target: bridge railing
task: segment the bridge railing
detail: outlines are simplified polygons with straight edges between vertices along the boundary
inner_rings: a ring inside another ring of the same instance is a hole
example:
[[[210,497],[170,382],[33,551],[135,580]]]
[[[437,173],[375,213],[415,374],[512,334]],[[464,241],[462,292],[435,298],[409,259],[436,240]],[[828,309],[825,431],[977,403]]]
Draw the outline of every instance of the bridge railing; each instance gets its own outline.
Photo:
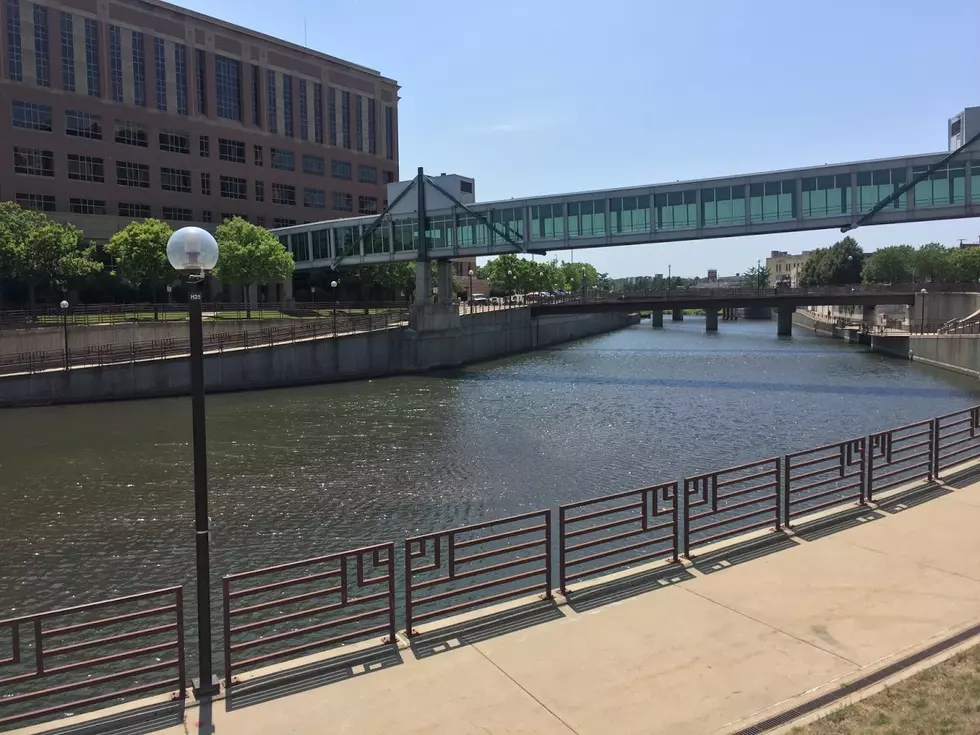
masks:
[[[866,502],[866,454],[867,438],[861,437],[788,454],[783,459],[783,471],[782,492],[787,525],[791,526],[794,519],[800,516],[855,502],[862,503]]]
[[[0,635],[9,636],[10,655],[0,661],[0,669],[9,669],[10,675],[0,677],[0,728],[31,719],[82,709],[139,695],[163,691],[182,698],[186,692],[182,587],[173,587],[0,621]],[[24,631],[29,631],[29,647],[24,645]]]
[[[952,466],[980,458],[980,406],[943,415],[936,418],[936,446],[935,473],[938,478],[943,472]]]
[[[868,440],[868,498],[873,500],[875,494],[920,479],[931,481],[935,472],[936,430],[936,420],[932,419],[872,434]]]

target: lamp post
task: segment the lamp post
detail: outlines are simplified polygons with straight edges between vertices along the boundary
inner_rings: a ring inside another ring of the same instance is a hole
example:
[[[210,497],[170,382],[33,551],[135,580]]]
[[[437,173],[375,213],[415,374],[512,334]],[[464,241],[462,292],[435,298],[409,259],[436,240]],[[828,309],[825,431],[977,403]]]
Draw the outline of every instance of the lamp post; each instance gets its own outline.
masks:
[[[925,298],[927,294],[927,290],[923,287],[920,292],[922,299],[920,310],[920,334],[924,334],[924,314]]]
[[[473,281],[474,271],[470,268],[468,272],[469,280],[469,287],[468,294],[469,306],[469,310],[472,314],[473,308]]]
[[[69,306],[69,302],[66,300],[61,300],[60,305],[62,313],[63,336],[64,348],[64,370],[68,372],[70,363],[67,325],[67,317]]]
[[[168,284],[166,287],[166,290],[168,298],[168,304],[172,304],[172,285]]]
[[[670,263],[668,266],[668,272],[667,291],[669,295],[672,283],[672,267]]]
[[[513,305],[513,291],[514,291],[512,278],[513,274],[512,270],[508,270],[507,274],[508,276],[508,293],[507,302],[509,305]]]
[[[313,307],[315,311],[316,309],[316,287],[315,285],[311,285],[311,295],[313,303]]]
[[[168,260],[176,270],[186,272],[193,287],[188,297],[189,322],[194,474],[199,660],[200,677],[194,682],[194,693],[198,697],[215,695],[220,689],[217,678],[212,674],[208,492],[203,337],[201,296],[199,285],[208,271],[214,268],[218,259],[218,245],[211,233],[197,227],[186,227],[175,231],[166,244]]]
[[[334,299],[333,308],[333,331],[335,337],[337,334],[337,288],[339,284],[337,280],[333,280],[330,284],[333,290]]]

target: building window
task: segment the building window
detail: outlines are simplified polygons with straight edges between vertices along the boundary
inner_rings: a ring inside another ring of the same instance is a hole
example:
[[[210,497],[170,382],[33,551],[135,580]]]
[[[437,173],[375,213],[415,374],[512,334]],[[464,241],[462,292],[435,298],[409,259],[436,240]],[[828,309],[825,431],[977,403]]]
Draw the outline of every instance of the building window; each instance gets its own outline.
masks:
[[[393,107],[385,105],[385,125],[386,147],[386,158],[390,160],[395,160],[395,141],[394,124]]]
[[[284,129],[283,133],[287,137],[294,137],[293,112],[292,102],[293,100],[293,80],[292,76],[283,74],[283,107]]]
[[[378,184],[378,171],[376,167],[362,164],[358,166],[358,180],[360,183],[371,184]]]
[[[296,205],[296,190],[295,186],[291,185],[272,183],[272,200],[274,204],[292,205]]]
[[[295,157],[294,152],[286,149],[276,148],[271,148],[271,162],[272,168],[278,170],[291,171],[295,171]]]
[[[50,195],[46,195],[17,193],[15,199],[16,203],[23,208],[38,211],[52,212],[56,210],[56,200],[54,196]]]
[[[300,138],[303,140],[309,140],[308,108],[307,81],[301,79],[299,82],[299,98],[300,130]]]
[[[161,131],[159,134],[159,148],[163,151],[178,153],[189,155],[190,151],[189,134],[179,132]]]
[[[132,38],[133,91],[134,101],[134,105],[145,107],[147,103],[146,100],[146,78],[144,44],[144,37],[142,32],[132,31]]]
[[[263,181],[256,180],[254,183],[255,202],[264,202],[264,195],[265,189]]]
[[[309,154],[302,155],[302,167],[303,173],[320,176],[325,176],[325,158]]]
[[[321,189],[311,188],[304,188],[303,193],[303,206],[306,208],[325,209],[325,191]]]
[[[206,223],[211,223],[213,218],[212,211],[206,209],[201,211],[201,222]]]
[[[65,92],[76,92],[73,19],[72,14],[61,11],[60,16],[62,77],[62,87]]]
[[[278,133],[276,90],[276,72],[269,70],[267,73],[267,119],[268,131],[272,133]]]
[[[141,164],[118,161],[116,162],[117,184],[127,186],[141,188],[150,188],[149,166],[145,164]]]
[[[130,145],[141,147],[148,147],[148,135],[145,127],[137,123],[126,121],[116,121],[114,138],[115,142]]]
[[[36,3],[33,6],[35,63],[36,85],[50,88],[50,55],[47,19],[47,8]]]
[[[244,141],[239,141],[230,139],[218,138],[219,148],[219,159],[233,162],[246,163],[246,145]]]
[[[98,140],[102,139],[102,131],[101,116],[79,111],[66,110],[65,114],[66,122],[65,131],[67,135]]]
[[[256,219],[256,225],[260,227],[265,227],[266,223],[266,221],[265,216],[261,215],[257,215],[255,219]]]
[[[377,101],[373,99],[369,99],[368,104],[368,153],[377,155],[377,122],[376,118],[377,108]]]
[[[210,156],[209,140],[209,136],[199,136],[199,153],[200,157],[206,158]]]
[[[386,184],[390,183],[394,183],[395,179],[395,175],[393,171],[385,170],[384,173],[384,180]]]
[[[98,22],[90,19],[85,19],[85,39],[87,90],[89,96],[97,97],[101,96],[99,35]]]
[[[352,167],[350,162],[334,159],[331,162],[331,174],[332,178],[342,180],[351,180],[352,176]]]
[[[71,154],[67,154],[67,160],[68,178],[76,180],[93,182],[104,183],[104,163],[102,158],[98,158],[80,155]]]
[[[332,197],[333,210],[344,212],[353,212],[353,202],[352,195],[344,192],[333,192]]]
[[[20,0],[7,0],[6,4],[7,10],[7,63],[9,79],[18,82],[23,81],[23,72],[21,39]]]
[[[195,49],[195,59],[196,63],[195,78],[195,89],[197,113],[206,117],[207,111],[205,86],[206,74],[206,51],[199,49]]]
[[[162,209],[163,219],[171,221],[192,221],[193,218],[191,209],[178,207],[164,206]]]
[[[336,91],[333,87],[328,87],[328,116],[329,144],[336,147],[338,138],[337,134],[336,113]]]
[[[239,199],[247,199],[247,179],[223,175],[219,177],[220,196],[224,198]]]
[[[217,116],[221,118],[241,121],[241,92],[241,65],[239,61],[220,56],[215,56],[214,63],[216,106]]]
[[[166,44],[163,38],[155,38],[154,43],[156,83],[156,101],[157,109],[163,111],[167,110],[166,66]]]
[[[54,177],[53,152],[30,148],[14,147],[14,169],[15,173],[38,176]]]
[[[124,102],[122,59],[121,32],[120,28],[110,24],[109,31],[109,50],[110,72],[110,93],[112,100],[119,102]]]
[[[260,167],[264,165],[263,145],[253,144],[253,164]]]
[[[182,115],[188,115],[188,80],[187,57],[187,47],[183,44],[175,44],[175,77],[177,114]]]
[[[70,213],[94,215],[106,215],[106,204],[105,200],[101,200],[84,198],[70,198],[69,203]]]
[[[297,224],[297,222],[295,219],[285,218],[274,218],[273,223],[273,228],[279,228],[293,226]]]
[[[350,91],[341,91],[341,115],[342,137],[342,144],[344,148],[351,149],[350,120]]]
[[[314,93],[314,135],[316,144],[323,144],[324,140],[323,111],[322,86],[320,83],[313,83]]]
[[[161,167],[160,172],[161,189],[168,191],[184,193],[192,193],[191,182],[191,171],[189,170],[175,168]]]
[[[378,198],[374,196],[358,196],[358,213],[363,215],[378,214]]]
[[[252,109],[253,125],[257,127],[261,128],[260,86],[260,81],[261,71],[259,65],[252,65]]]
[[[145,219],[150,218],[152,214],[150,205],[119,202],[118,207],[118,215],[121,217],[135,219]]]
[[[356,151],[364,151],[363,128],[363,99],[361,95],[355,95],[355,135]]]
[[[206,196],[211,196],[211,182],[210,173],[206,172],[201,172],[201,195]]]
[[[11,115],[12,125],[16,127],[48,132],[52,132],[52,108],[47,105],[17,101],[11,101]]]

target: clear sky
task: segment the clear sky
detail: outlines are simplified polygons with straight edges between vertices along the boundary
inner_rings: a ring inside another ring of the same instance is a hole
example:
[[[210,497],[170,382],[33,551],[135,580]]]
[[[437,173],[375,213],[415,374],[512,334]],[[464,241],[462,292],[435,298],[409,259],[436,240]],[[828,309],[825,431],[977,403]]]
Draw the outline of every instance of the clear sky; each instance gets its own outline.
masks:
[[[401,178],[409,178],[420,164],[430,173],[451,172],[475,177],[478,201],[652,183],[946,150],[946,119],[967,106],[980,105],[980,46],[975,41],[980,22],[980,3],[961,0],[696,0],[590,0],[497,0],[493,3],[438,0],[279,0],[181,0],[180,4],[302,45],[305,19],[309,47],[375,69],[400,83],[399,125]],[[617,277],[665,272],[694,276],[716,267],[721,275],[743,271],[774,249],[794,251],[830,244],[841,236],[835,229],[808,233],[577,251],[576,256]],[[866,250],[892,244],[938,241],[951,245],[980,237],[980,220],[862,228],[853,234]]]

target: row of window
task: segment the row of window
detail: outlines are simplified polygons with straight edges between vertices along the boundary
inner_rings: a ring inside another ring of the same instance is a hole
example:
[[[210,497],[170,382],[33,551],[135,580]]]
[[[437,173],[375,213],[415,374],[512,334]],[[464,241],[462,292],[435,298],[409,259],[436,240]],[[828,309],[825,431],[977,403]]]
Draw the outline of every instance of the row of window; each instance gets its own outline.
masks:
[[[52,106],[15,100],[11,102],[12,126],[46,132],[53,132],[53,115]],[[65,132],[69,135],[99,140],[103,139],[101,115],[68,110],[65,113]],[[146,126],[128,121],[116,120],[114,134],[115,142],[148,148],[149,138]],[[159,150],[189,155],[191,151],[190,133],[161,130],[159,134]],[[244,141],[218,137],[218,159],[232,162],[247,163],[246,152],[247,147]],[[270,165],[274,170],[296,171],[295,153],[288,149],[270,148]],[[302,153],[301,159],[302,171],[307,174],[325,176],[325,157]],[[331,159],[331,177],[340,180],[352,180],[352,164],[347,161]],[[358,163],[357,174],[359,183],[378,184],[378,169],[374,166]],[[210,136],[199,136],[199,155],[210,158]],[[253,144],[253,165],[264,166],[263,145]],[[394,181],[394,171],[385,171],[385,184]]]
[[[124,68],[131,66],[133,86],[133,104],[148,107],[148,91],[157,110],[168,111],[167,62],[167,41],[156,36],[147,41],[144,33],[110,24],[108,28],[109,96],[113,101],[124,102]],[[299,138],[324,144],[323,103],[322,84],[314,82],[311,102],[306,81],[282,73],[283,126],[282,135],[295,138],[293,111],[294,88],[298,88],[299,118]],[[244,122],[244,69],[241,61],[214,54],[212,65],[216,117]],[[34,78],[38,86],[51,87],[49,25],[48,8],[35,3],[31,6],[35,65]],[[20,0],[5,0],[7,12],[7,66],[9,79],[16,82],[24,81],[21,7]],[[377,100],[353,94],[356,133],[353,148],[377,155]],[[72,92],[76,90],[74,15],[63,11],[58,11],[58,29],[60,33],[62,89]],[[84,18],[86,78],[88,95],[101,97],[101,77],[98,21]],[[173,43],[173,56],[176,114],[189,115],[189,68],[186,44]],[[349,91],[328,88],[328,99],[330,145],[337,146],[336,95],[340,91],[343,120],[339,142],[351,149],[350,120],[352,99]],[[208,115],[205,85],[208,77],[206,52],[194,48],[196,107],[197,114]],[[268,132],[278,132],[277,97],[277,73],[268,69],[266,73]],[[253,126],[261,127],[260,67],[252,64],[251,105]],[[385,105],[387,157],[394,160],[394,126],[393,107]],[[155,86],[147,90],[147,51],[152,52]],[[124,36],[130,40],[131,58],[123,59]],[[311,139],[308,112],[312,103],[314,123]],[[364,135],[364,109],[367,108],[367,142]]]

